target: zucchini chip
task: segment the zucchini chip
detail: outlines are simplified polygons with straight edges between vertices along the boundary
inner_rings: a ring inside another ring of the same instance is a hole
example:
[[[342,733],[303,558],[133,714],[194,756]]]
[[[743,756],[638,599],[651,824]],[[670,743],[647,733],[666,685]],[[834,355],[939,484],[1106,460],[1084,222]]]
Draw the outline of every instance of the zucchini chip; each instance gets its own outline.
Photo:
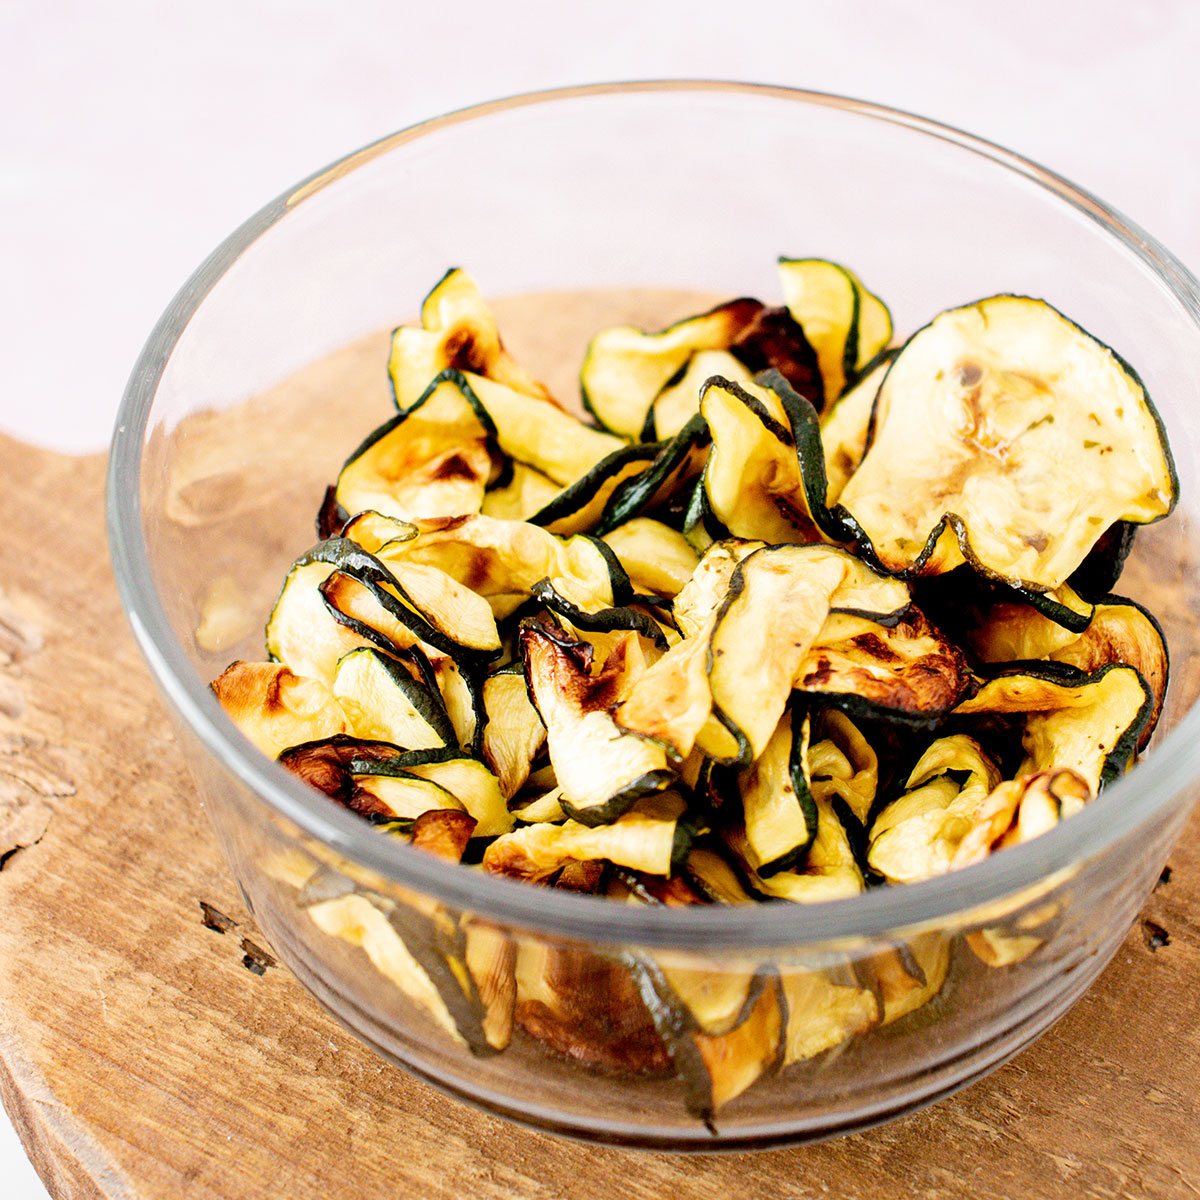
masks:
[[[857,964],[856,968],[878,1000],[881,1010],[880,1025],[888,1025],[921,1008],[940,992],[949,972],[951,939],[939,931],[928,931],[873,955]]]
[[[395,518],[450,516],[479,511],[496,464],[492,425],[465,394],[455,377],[439,377],[412,405],[374,431],[348,458],[336,483],[335,500],[350,515],[370,509]]]
[[[604,535],[602,540],[613,550],[636,591],[674,599],[692,577],[698,565],[697,555],[682,534],[659,521],[640,516],[624,523]]]
[[[629,633],[595,676],[589,674],[591,647],[532,621],[521,626],[520,645],[530,694],[546,726],[549,751],[562,792],[561,804],[573,819],[589,826],[612,822],[642,797],[667,789],[675,780],[675,772],[667,770],[665,754],[656,744],[618,730],[609,711],[628,687],[639,656],[637,636]]]
[[[321,680],[299,676],[283,664],[236,662],[231,664],[210,686],[221,705],[240,730],[259,750],[273,758],[288,748],[298,744],[345,733],[348,728],[347,714],[335,696]]]
[[[839,613],[831,614],[794,678],[795,689],[813,693],[851,713],[929,725],[941,720],[973,686],[964,653],[940,633],[917,608],[911,607],[900,622],[890,627],[862,617]]]
[[[969,648],[983,664],[1043,660],[1065,663],[1087,673],[1116,662],[1135,667],[1154,695],[1154,708],[1136,747],[1142,751],[1155,727],[1165,695],[1169,670],[1168,653],[1162,630],[1155,619],[1136,602],[1111,595],[1096,604],[1092,620],[1081,634],[1072,633],[1028,606],[1011,602],[998,602],[974,612],[975,619],[964,626],[963,635]]]
[[[688,1111],[711,1126],[716,1113],[763,1075],[778,1068],[783,1047],[779,979],[774,975],[730,973],[700,968],[665,968],[650,957],[631,957],[630,970],[644,1004],[653,1019],[682,1082]]]
[[[531,377],[504,349],[493,314],[484,301],[475,280],[460,268],[451,268],[425,298],[421,310],[422,328],[400,327],[393,332],[388,369],[397,408],[404,411],[420,396],[432,378],[449,368],[473,372],[541,400],[553,400],[545,386]]]
[[[668,792],[641,799],[607,824],[590,826],[571,819],[561,824],[542,822],[527,824],[494,840],[484,852],[483,865],[486,872],[534,882],[545,880],[570,862],[601,860],[653,875],[672,876],[682,868],[698,826],[678,793]]]
[[[1093,794],[1128,768],[1154,708],[1154,695],[1136,668],[1114,663],[1087,674],[1065,665],[1052,672],[1050,665],[1027,664],[1002,672],[984,684],[977,695],[956,707],[956,715],[1021,714],[1025,716],[1022,742],[1026,755],[1018,775],[1068,767],[1083,777]]]
[[[324,932],[363,949],[376,969],[459,1043],[480,1056],[504,1047],[489,1041],[485,1020],[487,1014],[474,980],[463,959],[463,935],[440,909],[429,915],[400,906],[381,896],[356,893],[312,904],[307,910],[312,920]]]
[[[727,350],[702,350],[695,353],[688,363],[658,394],[651,405],[641,436],[643,442],[675,437],[699,413],[699,398],[703,385],[709,378],[719,375],[743,386],[754,381],[754,372]]]
[[[873,368],[857,383],[840,397],[821,417],[820,426],[826,475],[826,504],[832,506],[838,501],[845,486],[857,469],[866,450],[875,400],[890,360],[886,359]]]
[[[415,538],[395,542],[381,550],[386,564],[417,563],[435,566],[488,601],[497,620],[511,615],[532,596],[535,583],[547,579],[564,599],[589,613],[624,602],[632,595],[628,578],[614,554],[597,539],[582,534],[563,540],[533,524],[471,514],[460,518],[417,521]]]
[[[514,664],[513,668],[506,668],[489,675],[482,684],[482,699],[486,715],[481,744],[482,755],[497,777],[502,794],[509,800],[524,786],[534,762],[546,741],[546,729],[538,711],[530,700],[523,669]]]
[[[560,491],[527,519],[559,535],[589,532],[598,526],[612,499],[624,486],[644,476],[661,453],[664,444],[653,443],[644,445],[623,446],[601,460],[586,474]]]
[[[801,392],[816,396],[820,387],[817,359],[801,328],[784,308],[767,308],[755,299],[740,298],[650,335],[630,326],[611,327],[597,334],[588,347],[580,377],[584,405],[606,429],[633,440],[648,432],[657,437],[673,436],[696,412],[700,373],[713,359],[691,371],[690,363],[705,352],[724,351],[752,372],[775,367]],[[663,407],[651,410],[662,397]]]
[[[805,718],[794,731],[792,714],[785,712],[761,756],[738,776],[737,785],[741,795],[746,846],[750,865],[763,878],[802,864],[817,834],[818,812],[807,779],[808,722]]]
[[[818,740],[812,742],[807,751],[807,768],[812,795],[831,804],[845,825],[845,809],[859,826],[865,827],[876,797],[879,779],[879,758],[856,726],[842,713],[833,708],[822,712],[817,719],[816,729]]]
[[[816,355],[823,384],[824,408],[831,406],[888,344],[892,335],[891,315],[881,301],[866,289],[852,272],[836,263],[820,259],[793,259],[780,256],[779,268],[785,302],[792,315],[801,326]]]
[[[1168,515],[1177,500],[1178,484],[1162,425],[1138,377],[1112,352],[1043,301],[1017,296],[996,296],[940,315],[907,342],[888,370],[878,393],[873,441],[839,499],[864,549],[888,571],[908,575],[945,573],[966,560],[978,573],[1028,591],[1047,592],[1063,584],[1114,522],[1150,523]]]
[[[602,537],[619,525],[647,511],[656,511],[668,505],[678,505],[693,487],[707,460],[711,439],[707,422],[697,413],[670,441],[654,443],[658,452],[652,463],[643,472],[624,482],[614,490],[593,532]]]
[[[1049,830],[1061,820],[1081,810],[1093,794],[1086,780],[1069,768],[1042,771],[999,784],[975,813],[972,827],[959,843],[952,857],[951,867],[955,869],[984,860],[993,850],[1027,841]]]
[[[709,642],[709,678],[713,714],[738,742],[743,762],[758,758],[781,716],[798,671],[832,611],[871,613],[886,621],[909,608],[907,589],[877,575],[845,552],[830,546],[770,546],[747,557],[736,568]]]
[[[720,607],[705,614],[738,550],[726,546],[701,562],[702,579],[691,596],[680,594],[678,606],[688,612],[683,630],[695,629],[638,678],[616,715],[618,725],[666,745],[681,760],[698,744],[720,763],[745,766],[760,756],[781,718],[798,671],[833,609],[872,613],[882,620],[893,620],[909,606],[906,586],[877,575],[843,550],[823,545],[764,546],[733,565]]]
[[[410,752],[382,760],[356,759],[349,764],[349,770],[359,787],[374,791],[381,788],[385,797],[390,794],[386,790],[395,780],[431,783],[454,797],[474,821],[473,836],[492,837],[512,831],[514,821],[496,778],[483,762],[467,757],[449,757],[442,753],[414,753]]]
[[[817,810],[817,833],[801,866],[764,877],[754,869],[752,852],[743,825],[734,825],[722,831],[726,844],[741,867],[752,890],[762,897],[799,903],[817,903],[858,895],[864,888],[864,881],[846,828],[830,800],[815,792],[810,781],[809,788]]]
[[[371,647],[364,647],[350,652],[339,661],[330,689],[345,712],[349,730],[355,737],[383,741],[411,750],[453,746],[458,742],[452,724],[441,700],[415,679],[403,663]]]
[[[529,1035],[565,1057],[591,1067],[644,1074],[664,1073],[670,1069],[671,1059],[626,963],[584,947],[561,943],[547,945],[525,937],[518,946],[515,965],[517,1025]]]
[[[872,869],[891,883],[917,882],[951,870],[958,847],[977,821],[982,805],[1001,781],[1000,770],[974,738],[960,734],[938,739],[929,746],[908,777],[903,794],[886,806],[872,822],[867,860]]]
[[[511,470],[506,481],[494,483],[486,492],[480,510],[483,515],[502,519],[525,522],[529,520],[559,497],[564,489],[540,471],[523,463],[510,461]]]
[[[844,1044],[855,1035],[869,1030],[880,1022],[880,1007],[875,995],[856,981],[848,967],[841,972],[830,972],[782,968],[780,981],[786,1014],[782,1067],[811,1058]]]
[[[777,393],[753,384],[744,387],[716,376],[703,387],[700,410],[713,439],[702,483],[710,532],[773,543],[822,541],[821,533],[815,524],[802,464],[795,445],[787,413]],[[823,464],[821,464],[820,503],[824,502]]]

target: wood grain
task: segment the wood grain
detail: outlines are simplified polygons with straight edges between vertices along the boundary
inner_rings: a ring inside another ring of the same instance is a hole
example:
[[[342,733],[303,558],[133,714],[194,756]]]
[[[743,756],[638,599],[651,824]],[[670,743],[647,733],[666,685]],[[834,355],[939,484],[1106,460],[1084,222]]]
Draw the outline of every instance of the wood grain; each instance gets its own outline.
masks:
[[[1200,821],[1194,819],[1162,882],[1111,965],[1082,1001],[1034,1047],[984,1081],[933,1108],[877,1130],[816,1146],[760,1153],[682,1158],[585,1146],[520,1129],[445,1098],[376,1058],[331,1020],[286,972],[255,953],[269,948],[240,901],[173,742],[171,729],[125,627],[109,571],[102,527],[102,460],[67,458],[0,438],[0,519],[7,534],[0,586],[0,1094],[48,1188],[62,1200],[289,1196],[371,1199],[396,1196],[497,1198],[838,1197],[1190,1197],[1200,1192]],[[202,901],[237,922],[222,933],[206,925]]]

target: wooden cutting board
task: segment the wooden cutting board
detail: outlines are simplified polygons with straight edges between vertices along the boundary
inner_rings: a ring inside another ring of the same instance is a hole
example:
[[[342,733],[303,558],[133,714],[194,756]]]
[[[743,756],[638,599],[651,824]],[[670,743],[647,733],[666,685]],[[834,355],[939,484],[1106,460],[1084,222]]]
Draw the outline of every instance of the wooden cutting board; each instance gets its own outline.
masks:
[[[274,959],[240,900],[173,741],[171,729],[119,611],[103,538],[102,458],[67,458],[0,438],[0,967],[0,1095],[54,1197],[129,1200],[418,1197],[627,1198],[946,1197],[1186,1197],[1200,1194],[1200,824],[1195,820],[1141,917],[1099,982],[1059,1025],[1017,1060],[965,1092],[887,1127],[821,1145],[762,1153],[683,1157],[593,1148],[518,1128],[445,1098],[376,1058],[329,1018]]]

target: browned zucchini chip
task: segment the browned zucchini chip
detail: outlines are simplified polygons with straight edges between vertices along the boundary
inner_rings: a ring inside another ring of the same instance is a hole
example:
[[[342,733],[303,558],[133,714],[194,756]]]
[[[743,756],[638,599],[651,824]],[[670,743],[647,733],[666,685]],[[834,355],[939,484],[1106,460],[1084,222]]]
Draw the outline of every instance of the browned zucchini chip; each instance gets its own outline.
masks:
[[[518,946],[516,958],[516,1023],[522,1030],[557,1053],[588,1066],[642,1073],[663,1073],[670,1069],[671,1059],[626,963],[585,947],[562,943],[547,945],[525,937]]]
[[[340,508],[353,515],[369,509],[396,518],[451,516],[478,511],[497,463],[491,429],[454,377],[441,379],[404,411],[373,432],[348,458],[339,476],[335,495]]]
[[[459,267],[448,270],[421,305],[422,328],[400,327],[393,332],[389,368],[396,406],[403,411],[414,402],[434,377],[449,368],[473,372],[542,400],[553,400],[545,386],[531,377],[504,349],[494,317],[484,300],[475,281]]]
[[[939,931],[929,931],[915,936],[910,940],[879,952],[859,964],[857,969],[877,998],[881,1009],[880,1025],[887,1025],[924,1006],[941,990],[949,971],[951,938]]]
[[[889,627],[852,614],[831,614],[797,673],[793,684],[797,689],[817,695],[858,715],[882,716],[927,725],[943,718],[972,687],[971,675],[963,652],[939,632],[917,608],[911,607],[900,622]]]
[[[589,826],[613,821],[639,799],[672,786],[676,773],[667,770],[664,750],[645,739],[620,732],[609,713],[637,676],[640,652],[636,635],[627,634],[596,676],[589,674],[590,647],[544,625],[529,623],[521,626],[520,643],[530,694],[546,726],[549,751],[561,790],[561,802],[566,813]]]
[[[767,308],[756,300],[741,298],[680,322],[658,333],[648,334],[629,326],[612,327],[597,334],[589,345],[581,372],[581,389],[585,406],[605,428],[632,439],[650,435],[650,439],[674,436],[696,412],[701,370],[712,364],[711,352],[722,351],[751,372],[775,367],[801,392],[819,399],[820,384],[817,360],[800,326],[784,308]],[[701,366],[689,371],[693,360],[708,351],[710,355]]]
[[[752,1085],[761,1075],[778,1068],[783,1048],[783,1015],[779,979],[774,974],[762,975],[683,967],[668,968],[648,957],[632,957],[629,966],[647,1011],[652,1017],[682,1081],[688,1110],[710,1125],[718,1111]]]
[[[813,739],[806,756],[810,789],[814,796],[830,803],[845,821],[838,804],[844,805],[858,825],[865,825],[876,796],[879,779],[878,757],[858,728],[842,713],[833,709],[823,711],[817,719]]]
[[[1047,831],[1063,819],[1080,810],[1093,794],[1086,780],[1073,770],[1063,768],[1042,771],[999,784],[974,814],[972,827],[960,841],[952,856],[951,867],[956,868],[981,861],[994,850],[1029,840]]]
[[[688,852],[697,827],[678,793],[666,792],[640,799],[607,824],[590,826],[571,819],[559,825],[547,822],[526,825],[493,841],[484,853],[483,864],[487,872],[536,882],[547,878],[572,861],[603,860],[649,874],[669,876],[679,869]]]
[[[781,973],[782,990],[786,1008],[785,1042],[781,1065],[785,1067],[811,1058],[844,1044],[855,1035],[868,1031],[880,1022],[880,1007],[875,995],[856,980],[848,968],[826,972],[820,971],[782,968]]]
[[[546,742],[546,729],[539,713],[530,699],[523,670],[506,669],[487,676],[482,685],[482,697],[486,715],[481,746],[482,756],[496,774],[502,794],[510,800],[524,786],[534,761]]]
[[[286,666],[278,663],[250,663],[239,661],[231,665],[210,685],[219,702],[240,730],[259,750],[273,758],[290,746],[347,732],[349,724],[345,711],[322,680],[299,676]]]
[[[908,574],[942,574],[966,560],[982,574],[1036,593],[1062,585],[1114,521],[1145,523],[1165,517],[1175,505],[1178,485],[1162,426],[1137,376],[1108,349],[1043,301],[1015,296],[997,296],[941,314],[906,343],[883,379],[876,405],[883,414],[864,459],[839,497],[864,545],[886,570]]]

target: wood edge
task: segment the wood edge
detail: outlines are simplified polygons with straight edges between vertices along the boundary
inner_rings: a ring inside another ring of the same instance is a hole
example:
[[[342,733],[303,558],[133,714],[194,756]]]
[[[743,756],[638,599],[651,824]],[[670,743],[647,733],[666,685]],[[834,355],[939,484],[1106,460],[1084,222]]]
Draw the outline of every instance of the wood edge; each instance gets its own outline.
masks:
[[[139,1200],[139,1195],[126,1174],[90,1137],[87,1131],[67,1106],[53,1096],[22,1054],[16,1038],[8,1031],[0,1030],[0,1100],[37,1174],[54,1200]]]

